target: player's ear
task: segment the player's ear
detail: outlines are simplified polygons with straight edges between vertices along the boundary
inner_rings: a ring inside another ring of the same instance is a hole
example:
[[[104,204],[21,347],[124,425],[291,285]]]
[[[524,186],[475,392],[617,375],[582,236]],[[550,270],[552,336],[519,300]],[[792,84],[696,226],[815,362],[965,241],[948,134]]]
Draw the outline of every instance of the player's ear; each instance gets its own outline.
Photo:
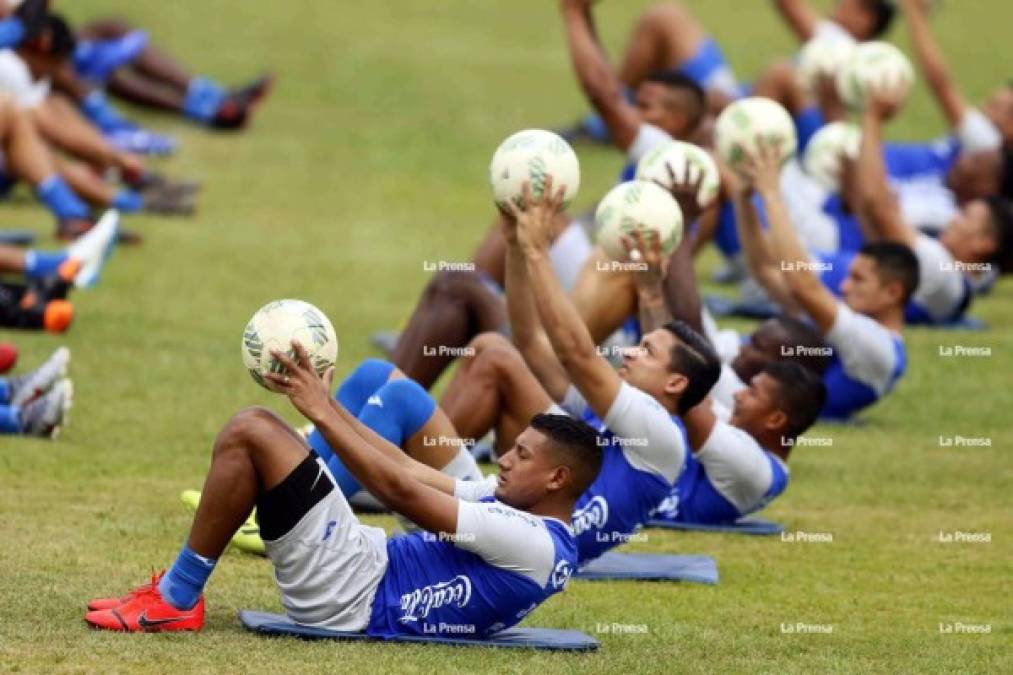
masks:
[[[786,429],[788,422],[788,417],[786,413],[780,409],[776,409],[766,416],[765,427],[769,430]]]
[[[569,482],[572,475],[571,467],[561,464],[554,467],[551,473],[547,486],[548,491],[557,491],[563,489],[565,485]]]
[[[685,375],[680,373],[669,373],[664,389],[667,394],[674,396],[681,396],[689,386],[689,380]]]

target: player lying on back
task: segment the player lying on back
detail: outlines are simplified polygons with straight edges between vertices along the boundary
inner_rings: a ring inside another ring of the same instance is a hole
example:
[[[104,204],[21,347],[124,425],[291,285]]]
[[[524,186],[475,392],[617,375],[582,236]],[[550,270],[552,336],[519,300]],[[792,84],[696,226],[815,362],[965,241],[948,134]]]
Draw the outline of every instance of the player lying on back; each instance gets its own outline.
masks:
[[[972,284],[974,277],[994,271],[1001,273],[1013,273],[1013,204],[998,196],[970,201],[960,209],[937,239],[931,238],[906,221],[888,183],[883,155],[882,128],[891,111],[897,107],[897,95],[889,90],[873,90],[863,114],[860,153],[855,172],[863,216],[868,228],[878,239],[906,245],[915,253],[919,266],[919,283],[907,307],[907,323],[947,324],[957,320],[967,311],[973,297]]]
[[[0,434],[37,436],[47,438],[55,437],[66,420],[68,410],[71,406],[72,390],[71,381],[65,377],[71,352],[65,347],[60,347],[43,364],[33,371],[20,375],[0,377]]]
[[[891,391],[906,369],[906,352],[900,331],[903,326],[905,305],[918,285],[918,262],[908,246],[889,242],[865,244],[848,267],[848,275],[842,285],[843,303],[824,285],[816,272],[810,254],[801,244],[789,220],[779,185],[779,163],[776,150],[759,139],[760,151],[747,162],[748,175],[735,194],[738,225],[751,275],[786,312],[810,319],[833,349],[832,361],[824,376],[828,399],[821,415],[827,418],[841,420],[847,419]],[[763,233],[751,196],[754,189],[760,196],[767,213],[769,232]]]
[[[92,601],[84,620],[95,628],[129,632],[201,630],[205,614],[203,589],[229,539],[255,506],[286,613],[296,622],[377,636],[433,634],[484,637],[515,624],[550,596],[562,590],[576,565],[576,543],[569,521],[575,502],[599,473],[602,458],[592,428],[563,416],[537,416],[500,461],[501,476],[493,497],[477,501],[461,499],[463,484],[413,461],[352,416],[328,394],[332,368],[321,381],[302,347],[294,343],[296,361],[275,352],[288,374],[266,376],[321,433],[355,477],[390,508],[415,522],[423,531],[388,539],[382,529],[361,525],[319,459],[309,451],[296,432],[274,414],[264,409],[249,409],[234,416],[216,438],[209,472],[187,542],[170,571],[120,598]]]

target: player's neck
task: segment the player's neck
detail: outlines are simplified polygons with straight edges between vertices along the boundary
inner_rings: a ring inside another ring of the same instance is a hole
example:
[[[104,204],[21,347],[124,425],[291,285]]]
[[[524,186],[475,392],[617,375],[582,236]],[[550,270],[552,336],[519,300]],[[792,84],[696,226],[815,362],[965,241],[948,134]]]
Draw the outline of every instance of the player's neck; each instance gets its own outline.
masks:
[[[574,501],[561,495],[559,496],[550,496],[540,501],[527,510],[533,515],[543,517],[549,517],[557,519],[567,524],[570,523],[575,505]]]
[[[786,437],[779,433],[772,432],[754,435],[754,438],[761,447],[785,461],[787,461],[792,447],[791,443]]]
[[[886,309],[876,314],[871,316],[876,322],[888,329],[895,332],[900,333],[904,325],[904,312],[903,305]]]

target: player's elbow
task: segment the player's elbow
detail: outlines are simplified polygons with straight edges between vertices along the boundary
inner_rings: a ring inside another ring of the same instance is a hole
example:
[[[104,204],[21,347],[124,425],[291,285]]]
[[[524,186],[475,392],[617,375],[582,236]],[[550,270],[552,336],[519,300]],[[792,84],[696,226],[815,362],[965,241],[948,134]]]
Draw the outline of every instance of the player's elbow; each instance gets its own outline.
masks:
[[[419,483],[411,476],[409,471],[396,471],[387,475],[375,485],[370,487],[370,491],[383,503],[393,511],[407,515],[406,509],[417,503]]]

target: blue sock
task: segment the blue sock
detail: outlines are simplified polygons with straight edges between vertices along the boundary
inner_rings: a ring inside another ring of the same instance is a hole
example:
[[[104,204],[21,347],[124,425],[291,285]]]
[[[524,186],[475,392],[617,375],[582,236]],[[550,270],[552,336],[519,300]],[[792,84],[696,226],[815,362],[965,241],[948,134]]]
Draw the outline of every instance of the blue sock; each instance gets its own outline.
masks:
[[[178,609],[185,610],[190,609],[197,603],[207,581],[216,566],[217,560],[206,558],[195,553],[188,545],[184,545],[175,562],[159,583],[159,590],[162,596],[169,604]]]
[[[0,49],[4,49],[16,47],[23,39],[25,35],[25,29],[24,25],[20,19],[16,17],[9,17],[0,21]]]
[[[226,97],[226,92],[223,88],[207,78],[198,77],[192,79],[189,84],[183,105],[183,113],[190,118],[203,122],[209,122],[215,116]]]
[[[45,252],[32,249],[27,251],[25,255],[25,275],[29,278],[38,279],[50,276],[56,273],[60,265],[67,260],[69,256],[66,251],[54,252]]]
[[[113,202],[113,207],[124,213],[134,213],[140,211],[144,206],[144,200],[141,195],[129,189],[121,189],[115,194]]]
[[[87,95],[80,105],[82,111],[88,119],[104,132],[109,132],[119,130],[128,130],[137,129],[136,125],[125,119],[109,102],[103,90],[96,89]]]
[[[387,382],[367,398],[371,403],[364,406],[357,417],[362,423],[393,444],[400,447],[405,440],[416,433],[432,416],[436,408],[436,403],[425,389],[411,379],[399,379]],[[345,496],[350,496],[361,489],[360,484],[336,456],[317,430],[308,439],[311,446],[325,461],[332,475]]]
[[[60,175],[53,174],[42,181],[36,188],[36,193],[38,197],[58,219],[64,220],[77,218],[81,219],[89,217],[89,210],[87,206],[73,191]]]
[[[20,408],[14,406],[0,405],[0,434],[17,434],[21,432],[22,428],[20,418]]]
[[[4,377],[0,377],[0,404],[5,404],[9,402],[12,394],[8,379]]]

